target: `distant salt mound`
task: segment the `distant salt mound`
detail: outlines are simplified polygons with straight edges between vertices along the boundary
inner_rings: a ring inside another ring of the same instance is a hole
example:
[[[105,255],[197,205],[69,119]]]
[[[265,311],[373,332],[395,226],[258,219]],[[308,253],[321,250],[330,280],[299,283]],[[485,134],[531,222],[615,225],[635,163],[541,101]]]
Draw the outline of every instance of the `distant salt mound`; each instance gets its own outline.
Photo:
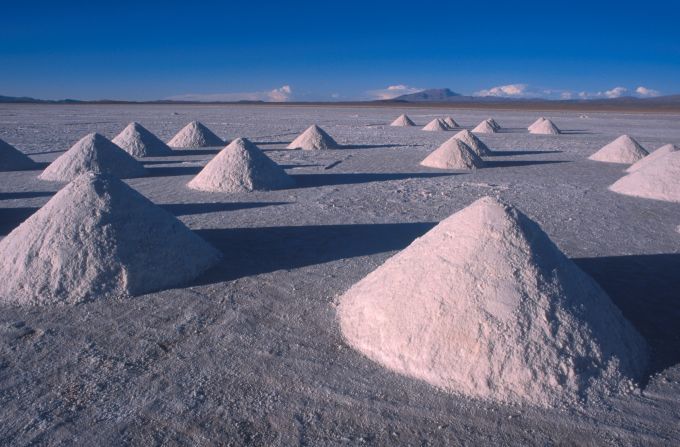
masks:
[[[406,127],[411,126],[415,126],[415,124],[406,114],[402,114],[389,125],[393,126]]]
[[[312,125],[290,143],[287,148],[290,149],[316,150],[335,149],[340,147],[332,137],[317,125]]]
[[[470,170],[483,167],[484,162],[470,147],[460,140],[453,136],[419,163],[423,166],[441,169]]]
[[[8,143],[0,139],[0,171],[13,171],[37,169],[37,164],[32,159]]]
[[[465,129],[457,133],[453,138],[459,139],[472,149],[473,152],[480,156],[487,156],[492,154],[492,152],[479,138],[469,131],[470,130]]]
[[[475,127],[472,131],[472,132],[477,133],[483,133],[487,134],[496,133],[497,131],[494,127],[489,121],[490,120],[484,120]]]
[[[440,118],[436,118],[431,121],[421,129],[424,131],[445,131],[449,129],[446,123]]]
[[[294,185],[293,179],[278,165],[263,153],[255,144],[244,138],[237,138],[212,159],[188,184],[189,188],[206,191],[219,192],[238,192],[260,190],[270,190],[290,188]]]
[[[132,122],[111,141],[120,147],[131,155],[139,158],[172,155],[172,149],[152,133],[145,128],[140,124],[136,122]]]
[[[529,131],[530,133],[534,134],[553,135],[557,135],[561,133],[561,132],[553,122],[549,119],[544,119],[539,122],[534,124]]]
[[[194,278],[216,263],[221,257],[220,253],[192,232],[177,219],[116,178],[87,172],[61,190],[44,206],[0,241],[0,298],[1,302],[24,305],[60,305],[130,295],[136,295],[180,285]]]
[[[628,164],[633,164],[649,154],[635,139],[627,135],[623,135],[606,145],[588,158],[595,161],[615,163]]]
[[[529,132],[531,132],[533,128],[534,128],[540,124],[542,122],[546,120],[546,118],[544,117],[539,117],[538,119],[527,128]]]
[[[486,196],[444,220],[356,284],[339,299],[338,314],[342,333],[350,345],[371,359],[392,370],[462,395],[494,401],[552,407],[627,389],[644,373],[647,362],[646,344],[601,288],[560,251],[536,223],[517,210]]]
[[[625,176],[617,181],[609,187],[610,190],[621,194],[638,197],[657,200],[680,203],[680,151],[673,151],[652,161],[648,164]]]
[[[653,162],[659,158],[669,154],[669,153],[674,152],[680,150],[679,147],[672,144],[667,144],[660,147],[645,157],[636,162],[627,168],[626,171],[630,173],[642,168]]]
[[[90,172],[111,175],[120,178],[127,178],[140,177],[146,175],[146,171],[142,165],[129,154],[100,134],[92,133],[82,138],[67,151],[55,160],[40,174],[39,179],[50,181],[70,182],[83,173]]]
[[[486,120],[497,132],[501,130],[501,126],[492,118],[489,118]]]
[[[204,125],[197,121],[192,121],[183,128],[168,142],[168,146],[178,148],[191,148],[223,146],[225,142]]]
[[[447,125],[449,129],[459,128],[461,127],[451,116],[447,116],[444,120],[445,124]]]

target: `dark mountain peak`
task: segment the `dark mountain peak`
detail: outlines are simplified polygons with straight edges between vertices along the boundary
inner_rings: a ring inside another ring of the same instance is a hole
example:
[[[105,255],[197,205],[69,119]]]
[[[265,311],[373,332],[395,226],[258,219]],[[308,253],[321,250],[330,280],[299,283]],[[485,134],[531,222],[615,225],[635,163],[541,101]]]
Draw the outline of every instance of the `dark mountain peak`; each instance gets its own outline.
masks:
[[[463,96],[447,88],[437,88],[435,89],[428,89],[415,93],[402,95],[393,99],[397,100],[412,101],[446,101],[451,98]]]

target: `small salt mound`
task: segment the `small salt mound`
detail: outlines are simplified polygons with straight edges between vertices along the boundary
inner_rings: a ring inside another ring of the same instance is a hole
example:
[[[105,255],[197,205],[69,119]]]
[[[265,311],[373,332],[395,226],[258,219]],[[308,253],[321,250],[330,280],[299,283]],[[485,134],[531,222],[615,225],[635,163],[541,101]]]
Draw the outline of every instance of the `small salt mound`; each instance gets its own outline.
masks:
[[[259,190],[285,189],[293,186],[294,181],[283,169],[263,153],[255,144],[244,138],[237,138],[212,159],[188,184],[189,188],[206,191],[221,192],[237,192]]]
[[[338,314],[341,331],[349,344],[369,358],[392,370],[427,382],[455,393],[488,400],[548,407],[557,406],[628,389],[645,371],[647,360],[646,343],[597,284],[560,251],[536,223],[517,210],[487,196],[447,218],[352,287],[339,299]]]
[[[449,129],[446,123],[440,118],[436,118],[431,121],[421,129],[424,131],[445,131]]]
[[[488,134],[497,132],[495,128],[493,126],[489,121],[490,120],[486,120],[484,121],[483,121],[475,127],[472,131],[472,132],[477,133],[484,133]]]
[[[168,142],[168,146],[179,148],[190,148],[223,146],[225,142],[204,125],[197,121],[192,121],[183,128]]]
[[[111,176],[88,173],[80,176],[61,190],[39,210],[0,241],[0,297],[3,302],[24,305],[74,304],[86,301],[130,295],[136,295],[180,285],[194,278],[215,264],[222,257],[219,252],[191,231],[175,217],[154,204],[121,181]]]
[[[340,147],[332,137],[317,125],[312,125],[290,143],[287,148],[290,149],[317,150],[336,149]]]
[[[593,154],[588,159],[596,161],[615,163],[628,164],[633,164],[649,154],[635,139],[627,135],[622,135]]]
[[[415,124],[406,114],[402,114],[389,125],[394,126],[398,126],[402,127],[409,126],[415,126]]]
[[[137,158],[172,155],[172,151],[170,147],[149,131],[140,124],[136,122],[131,122],[128,126],[115,137],[112,142],[120,147],[131,155]]]
[[[7,171],[26,170],[37,169],[37,164],[32,159],[8,143],[0,139],[0,171]]]
[[[626,171],[630,173],[635,171],[647,165],[661,157],[673,152],[680,150],[680,148],[672,144],[667,144],[660,147],[645,157],[636,162],[627,168]]]
[[[680,203],[680,158],[680,151],[674,151],[657,158],[648,164],[618,180],[609,187],[610,190],[621,194],[638,197],[657,200]]]
[[[469,170],[483,167],[484,163],[482,159],[468,146],[460,140],[452,137],[425,158],[420,164],[423,166],[442,169],[452,169]]]
[[[449,116],[445,118],[444,119],[445,124],[450,128],[448,129],[458,128],[462,127],[450,116]]]
[[[472,149],[473,152],[480,156],[487,156],[492,154],[492,152],[479,138],[469,131],[470,130],[465,129],[457,133],[453,138],[459,139]]]
[[[528,130],[531,132],[533,128],[537,126],[542,122],[546,120],[546,118],[544,117],[539,117],[537,120],[528,127]]]
[[[91,172],[111,175],[121,178],[129,178],[145,176],[146,171],[142,165],[129,154],[100,134],[92,133],[82,138],[67,151],[51,163],[39,176],[41,180],[68,182],[86,172]]]
[[[543,119],[543,120],[535,124],[530,128],[529,132],[533,134],[553,135],[557,135],[561,133],[555,124],[549,119]]]
[[[488,118],[486,121],[497,131],[499,131],[501,130],[501,126],[492,118]]]

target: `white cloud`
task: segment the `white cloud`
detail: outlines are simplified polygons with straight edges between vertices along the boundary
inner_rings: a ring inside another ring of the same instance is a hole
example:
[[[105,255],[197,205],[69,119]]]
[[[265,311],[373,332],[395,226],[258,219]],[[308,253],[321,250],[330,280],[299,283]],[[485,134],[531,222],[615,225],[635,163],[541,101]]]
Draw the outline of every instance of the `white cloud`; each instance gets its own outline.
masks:
[[[418,92],[425,89],[412,87],[402,84],[398,84],[396,85],[391,85],[383,89],[373,90],[366,92],[368,96],[372,99],[386,100],[395,98],[402,95],[407,94]]]
[[[624,87],[615,87],[612,89],[606,91],[602,94],[608,98],[618,98],[625,95],[628,91],[628,89]]]
[[[509,84],[507,85],[498,86],[488,89],[483,89],[473,94],[476,96],[485,96],[508,97],[524,97],[527,93],[527,84]]]
[[[292,88],[288,85],[287,85],[267,91],[249,92],[216,93],[208,94],[185,94],[168,97],[169,100],[206,102],[219,101],[258,101],[281,102],[285,102],[290,100],[293,94]]]
[[[656,90],[650,89],[642,86],[638,86],[635,91],[639,96],[644,97],[655,97],[660,95],[660,92]]]

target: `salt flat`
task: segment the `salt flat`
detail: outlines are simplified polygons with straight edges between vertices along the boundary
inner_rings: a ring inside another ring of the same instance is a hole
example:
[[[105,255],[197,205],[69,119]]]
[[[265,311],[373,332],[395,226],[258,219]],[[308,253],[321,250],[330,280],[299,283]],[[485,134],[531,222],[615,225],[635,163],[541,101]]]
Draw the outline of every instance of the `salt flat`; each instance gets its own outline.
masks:
[[[98,132],[112,139],[131,121],[137,121],[166,141],[191,120],[199,120],[222,138],[248,137],[296,179],[298,187],[279,191],[230,194],[195,191],[184,186],[221,148],[178,151],[174,156],[143,159],[150,176],[125,182],[178,217],[225,254],[223,263],[188,286],[128,299],[93,302],[72,307],[22,308],[0,305],[0,443],[8,445],[76,443],[81,444],[137,444],[394,445],[398,444],[447,445],[671,445],[680,443],[680,259],[680,205],[619,195],[607,190],[627,166],[589,161],[587,157],[623,133],[631,135],[650,151],[666,143],[680,143],[680,115],[595,113],[553,112],[468,111],[452,109],[253,106],[76,106],[0,105],[0,137],[44,164],[54,159],[87,133]],[[578,407],[549,410],[498,405],[455,396],[380,367],[344,344],[335,315],[336,298],[389,257],[440,221],[485,195],[497,196],[519,208],[541,225],[559,248],[596,279],[652,347],[651,371],[640,392]],[[424,132],[418,127],[389,127],[389,123],[405,111],[420,127],[435,118],[450,115],[468,129],[492,115],[504,131],[479,137],[498,155],[486,158],[487,167],[469,172],[448,172],[421,167],[419,162],[456,132]],[[36,179],[40,171],[0,172],[0,236],[4,236],[49,199],[60,185]],[[284,151],[289,142],[311,124],[318,124],[345,148],[325,151]],[[530,135],[526,129],[540,114],[554,121],[563,135]]]

